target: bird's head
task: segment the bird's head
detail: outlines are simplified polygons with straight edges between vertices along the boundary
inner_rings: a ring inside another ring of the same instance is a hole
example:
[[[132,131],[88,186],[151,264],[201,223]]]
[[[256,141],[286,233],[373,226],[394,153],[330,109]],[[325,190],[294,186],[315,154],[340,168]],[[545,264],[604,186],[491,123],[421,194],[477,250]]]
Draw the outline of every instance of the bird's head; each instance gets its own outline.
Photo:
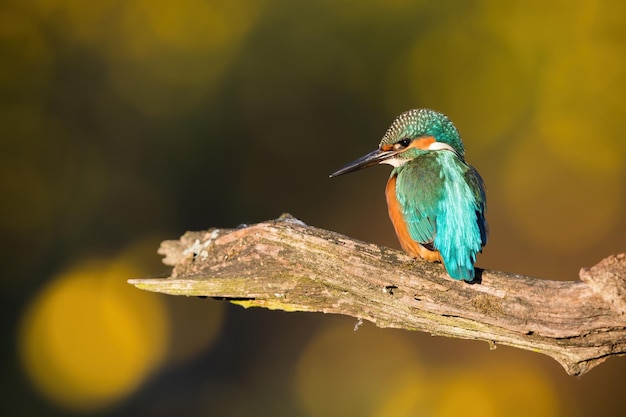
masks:
[[[458,131],[453,124],[444,114],[428,109],[413,109],[403,113],[395,119],[385,134],[376,150],[352,162],[330,175],[332,177],[338,176],[377,164],[387,164],[397,167],[425,153],[442,151],[455,153],[462,160],[464,156],[464,147]]]

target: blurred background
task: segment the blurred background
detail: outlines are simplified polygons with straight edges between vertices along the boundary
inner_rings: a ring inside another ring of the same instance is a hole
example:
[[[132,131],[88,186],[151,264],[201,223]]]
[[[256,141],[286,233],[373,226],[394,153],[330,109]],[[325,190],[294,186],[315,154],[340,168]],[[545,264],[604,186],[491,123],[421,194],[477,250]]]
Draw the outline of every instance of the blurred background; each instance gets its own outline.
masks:
[[[395,116],[413,107],[430,107],[448,114],[463,135],[467,160],[481,172],[488,189],[490,240],[477,265],[549,279],[576,280],[579,269],[626,250],[626,103],[626,3],[620,1],[504,2],[493,0],[458,1],[118,0],[4,0],[0,6],[0,231],[4,270],[1,282],[1,379],[3,415],[192,416],[528,416],[606,416],[626,414],[623,386],[626,358],[611,359],[581,378],[569,377],[555,361],[541,355],[500,346],[492,352],[484,342],[447,339],[420,333],[378,329],[367,322],[355,333],[353,318],[241,308],[214,300],[166,296],[140,291],[126,284],[127,278],[168,276],[156,253],[160,240],[177,238],[186,231],[259,222],[288,211],[306,223],[398,249],[382,195],[390,169],[381,166],[330,181],[327,174],[374,148]]]

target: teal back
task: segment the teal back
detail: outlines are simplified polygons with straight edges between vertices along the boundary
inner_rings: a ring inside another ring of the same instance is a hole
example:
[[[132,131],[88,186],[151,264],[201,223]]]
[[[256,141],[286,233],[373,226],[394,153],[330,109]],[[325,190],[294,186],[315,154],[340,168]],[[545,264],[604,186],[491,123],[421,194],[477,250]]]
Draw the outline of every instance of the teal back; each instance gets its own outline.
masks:
[[[396,195],[400,204],[403,216],[410,234],[415,241],[426,245],[430,244],[439,251],[449,275],[453,278],[471,281],[474,277],[474,264],[476,257],[486,242],[485,197],[483,182],[478,173],[453,152],[445,151],[425,152],[403,165],[394,169],[391,175],[397,175],[396,188]]]

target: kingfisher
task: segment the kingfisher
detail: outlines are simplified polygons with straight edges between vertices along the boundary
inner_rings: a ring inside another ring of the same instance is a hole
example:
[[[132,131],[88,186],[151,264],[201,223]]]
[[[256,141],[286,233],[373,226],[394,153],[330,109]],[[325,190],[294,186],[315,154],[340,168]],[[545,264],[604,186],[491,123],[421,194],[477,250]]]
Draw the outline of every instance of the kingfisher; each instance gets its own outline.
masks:
[[[413,109],[403,113],[395,119],[384,135],[377,149],[357,159],[330,175],[335,177],[378,164],[387,164],[393,167],[385,192],[389,215],[401,246],[410,256],[432,262],[442,262],[450,278],[472,282],[475,274],[474,265],[477,253],[481,252],[487,240],[487,226],[485,218],[486,202],[485,187],[480,174],[464,160],[464,145],[456,128],[446,115],[429,109]]]

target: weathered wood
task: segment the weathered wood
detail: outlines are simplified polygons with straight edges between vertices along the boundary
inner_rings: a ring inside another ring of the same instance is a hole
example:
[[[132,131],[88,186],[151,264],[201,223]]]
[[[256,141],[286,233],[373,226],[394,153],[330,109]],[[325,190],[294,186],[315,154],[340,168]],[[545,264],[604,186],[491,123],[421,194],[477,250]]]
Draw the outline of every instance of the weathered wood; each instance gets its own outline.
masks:
[[[497,271],[479,270],[474,284],[449,279],[441,265],[413,260],[399,251],[355,240],[337,233],[308,226],[291,216],[285,214],[280,219],[234,229],[213,229],[202,232],[188,232],[177,241],[164,241],[159,250],[166,264],[174,266],[171,278],[162,279],[135,279],[128,282],[142,289],[176,295],[222,297],[245,307],[255,306],[288,311],[304,311],[342,314],[368,320],[379,326],[417,330],[443,336],[483,340],[493,345],[502,344],[543,353],[556,359],[569,374],[580,375],[612,356],[626,354],[626,254],[609,257],[593,268],[580,270],[583,281],[549,281]]]

